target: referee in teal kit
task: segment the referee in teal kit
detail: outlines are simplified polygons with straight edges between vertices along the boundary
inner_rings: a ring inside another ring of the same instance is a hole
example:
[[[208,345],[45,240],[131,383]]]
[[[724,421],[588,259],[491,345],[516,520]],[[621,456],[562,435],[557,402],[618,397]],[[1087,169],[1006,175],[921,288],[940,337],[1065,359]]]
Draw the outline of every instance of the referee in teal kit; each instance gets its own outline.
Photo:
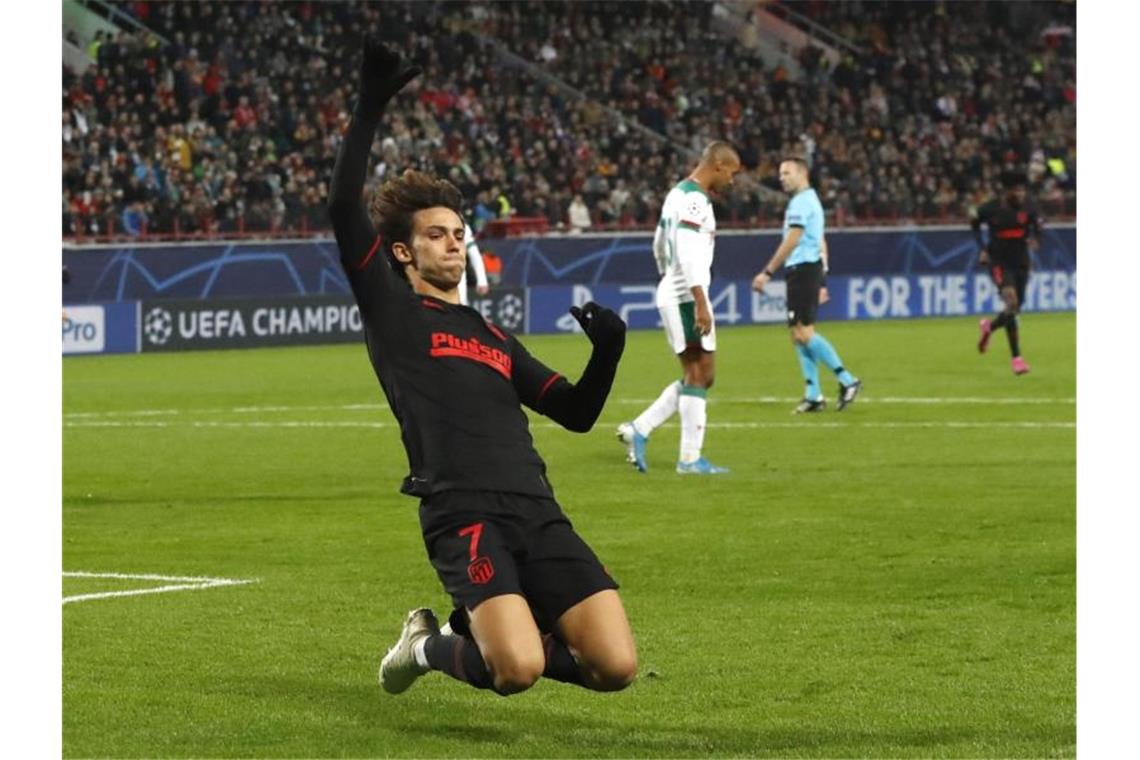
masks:
[[[793,412],[797,414],[823,411],[826,404],[820,385],[817,363],[821,361],[836,374],[839,381],[837,410],[841,411],[854,402],[863,384],[844,367],[834,347],[821,335],[815,332],[814,324],[818,310],[820,290],[824,283],[824,212],[817,193],[810,185],[808,166],[804,159],[790,156],[782,161],[779,168],[779,178],[784,191],[792,196],[785,213],[782,242],[765,269],[754,277],[752,288],[761,293],[779,267],[787,261],[787,319],[791,337],[796,349],[805,383],[805,396]]]

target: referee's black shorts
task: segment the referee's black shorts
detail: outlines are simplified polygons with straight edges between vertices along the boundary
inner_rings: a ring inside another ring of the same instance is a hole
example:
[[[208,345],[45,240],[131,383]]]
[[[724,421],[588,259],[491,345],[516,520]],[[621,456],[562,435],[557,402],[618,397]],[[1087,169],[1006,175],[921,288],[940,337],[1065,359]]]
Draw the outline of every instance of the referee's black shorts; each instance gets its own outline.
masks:
[[[823,262],[813,262],[786,267],[786,298],[788,326],[802,325],[807,326],[815,323],[819,305],[819,292],[823,282]]]
[[[493,596],[518,593],[527,599],[540,630],[550,633],[564,612],[598,591],[619,588],[592,550],[576,532],[558,504],[551,498],[488,491],[448,491],[429,496],[421,502],[419,513],[425,545],[431,562],[456,608],[451,617],[452,628],[461,634],[467,631],[467,611]]]

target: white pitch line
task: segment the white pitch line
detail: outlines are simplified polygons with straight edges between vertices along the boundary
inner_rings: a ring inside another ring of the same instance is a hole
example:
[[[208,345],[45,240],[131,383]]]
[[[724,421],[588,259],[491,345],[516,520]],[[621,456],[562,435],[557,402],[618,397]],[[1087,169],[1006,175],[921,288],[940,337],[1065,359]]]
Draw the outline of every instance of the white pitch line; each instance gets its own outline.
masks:
[[[110,416],[157,416],[178,415],[184,412],[183,410],[175,409],[167,409],[163,410],[155,409],[149,409],[145,410],[132,410],[101,412],[92,412],[70,413],[64,415],[65,419],[76,418],[100,418]]]
[[[860,394],[859,404],[944,405],[1060,405],[1064,404],[1071,405],[1076,403],[1076,399],[1072,397],[1065,398],[985,397],[868,397]],[[735,404],[758,403],[798,403],[803,397],[758,396],[754,397],[714,397],[709,398],[710,403],[718,402]],[[648,404],[654,402],[655,398],[634,399],[630,398],[619,398],[609,400],[614,403],[629,404]]]
[[[868,397],[859,399],[859,403],[865,403],[931,405],[954,405],[958,404],[977,405],[1072,405],[1076,404],[1076,398],[1072,397],[1050,398],[1025,398],[1013,397],[1009,398],[993,397]],[[784,398],[764,397],[757,400],[765,402],[799,402],[802,398],[792,397]]]
[[[349,404],[347,405],[315,405],[293,406],[257,406],[237,407],[228,410],[224,409],[207,410],[212,413],[224,413],[228,412],[239,413],[250,413],[291,411],[325,411],[329,410],[350,411],[373,410],[383,410],[388,408],[387,404]]]
[[[907,422],[867,422],[853,423],[814,421],[806,420],[802,422],[736,422],[708,423],[706,427],[735,428],[770,428],[809,429],[818,427],[835,428],[857,427],[866,428],[903,429],[912,428],[939,428],[962,429],[992,428],[1059,429],[1076,429],[1076,422],[1042,421],[929,421]]]
[[[389,409],[385,403],[361,403],[354,404],[243,406],[225,408],[185,409],[150,409],[68,413],[64,415],[64,420],[148,416],[177,416],[187,414],[245,414],[311,411],[372,411]],[[1042,398],[1026,397],[902,397],[898,396],[878,397],[860,396],[859,404],[940,405],[1072,405],[1076,403],[1075,397]],[[714,395],[710,403],[740,404],[757,403],[795,403],[802,400],[798,397],[752,396],[719,397]],[[609,402],[619,404],[648,404],[656,400],[651,398],[612,398]]]
[[[64,571],[64,577],[165,581],[174,582],[162,586],[120,591],[100,592],[63,597],[62,604],[83,601],[119,597],[143,595],[185,590],[195,590],[247,584],[260,582],[256,579],[236,579],[201,577],[188,577],[147,574],[96,573],[80,571]]]
[[[88,419],[141,416],[175,416],[187,414],[237,414],[308,411],[343,411],[384,410],[389,407],[385,404],[356,404],[334,405],[319,405],[244,406],[221,408],[148,409],[136,410],[122,410],[99,412],[80,412],[64,414],[64,419]]]
[[[197,421],[142,421],[120,420],[91,420],[89,421],[66,421],[63,426],[70,428],[162,428],[181,427],[204,428],[349,428],[382,429],[396,426],[395,422],[371,421]]]
[[[151,580],[187,583],[209,583],[221,581],[228,581],[233,579],[198,576],[175,576],[155,574],[131,574],[100,572],[74,571],[64,571],[62,576],[67,577],[96,578],[105,578],[123,580]]]
[[[187,584],[169,585],[157,587],[124,591],[93,593],[63,597],[62,604],[85,601],[118,597],[135,596],[170,592],[184,590],[198,590],[231,585],[241,585],[250,581],[234,581],[233,582],[202,584]]]
[[[909,428],[992,429],[1022,428],[1027,429],[1075,429],[1076,422],[1054,421],[973,421],[857,422],[853,423],[824,421],[807,419],[801,422],[707,422],[707,428],[741,428],[750,429],[781,428],[810,430],[816,428],[872,428],[903,429]],[[270,428],[384,429],[397,427],[396,422],[380,421],[259,421],[228,422],[224,421],[140,421],[95,420],[89,421],[64,422],[66,428],[171,428],[176,427],[237,429]],[[531,424],[531,428],[548,428],[557,429],[561,426],[551,421]],[[669,423],[664,427],[676,427],[676,423]]]

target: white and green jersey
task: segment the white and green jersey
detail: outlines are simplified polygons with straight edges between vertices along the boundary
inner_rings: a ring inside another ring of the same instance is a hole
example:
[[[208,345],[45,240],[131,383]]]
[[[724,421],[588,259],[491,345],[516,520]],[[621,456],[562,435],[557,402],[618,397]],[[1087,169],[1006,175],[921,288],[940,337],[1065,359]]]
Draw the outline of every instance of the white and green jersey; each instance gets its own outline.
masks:
[[[489,285],[484,262],[471,227],[465,222],[464,228],[465,232],[464,237],[466,249],[467,260],[476,275],[476,285],[480,287]],[[465,265],[458,288],[461,305],[468,305],[467,269]]]
[[[653,250],[661,280],[657,290],[656,303],[659,307],[694,301],[691,291],[691,287],[702,286],[707,293],[710,283],[716,225],[712,204],[702,187],[691,179],[686,179],[671,190],[666,197],[654,238]]]

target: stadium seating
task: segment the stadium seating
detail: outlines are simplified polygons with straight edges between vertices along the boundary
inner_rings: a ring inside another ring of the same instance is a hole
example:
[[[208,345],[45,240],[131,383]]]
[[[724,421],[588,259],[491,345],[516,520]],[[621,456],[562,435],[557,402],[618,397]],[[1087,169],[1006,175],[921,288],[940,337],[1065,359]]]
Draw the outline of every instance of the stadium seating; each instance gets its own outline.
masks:
[[[775,179],[779,157],[790,152],[810,154],[816,183],[835,224],[956,221],[989,192],[1003,167],[1028,169],[1039,201],[1051,217],[1075,212],[1075,44],[1063,30],[1076,24],[1071,3],[1026,3],[1027,10],[993,9],[1004,4],[798,3],[786,4],[869,51],[832,65],[804,47],[799,78],[717,30],[715,3],[261,3],[212,1],[196,3],[113,3],[143,26],[82,40],[70,29],[67,50],[87,50],[90,66],[63,66],[63,232],[66,237],[162,235],[185,236],[302,235],[328,232],[323,199],[338,141],[351,109],[361,29],[375,28],[414,54],[426,72],[385,115],[385,138],[374,148],[375,183],[410,165],[447,176],[464,192],[482,234],[519,228],[490,220],[540,217],[552,229],[565,228],[572,196],[581,193],[597,229],[651,227],[668,188],[688,171],[696,151],[709,139],[726,138],[739,147],[748,170],[717,211],[722,226],[773,225],[783,210]],[[874,22],[852,25],[855,12]]]

